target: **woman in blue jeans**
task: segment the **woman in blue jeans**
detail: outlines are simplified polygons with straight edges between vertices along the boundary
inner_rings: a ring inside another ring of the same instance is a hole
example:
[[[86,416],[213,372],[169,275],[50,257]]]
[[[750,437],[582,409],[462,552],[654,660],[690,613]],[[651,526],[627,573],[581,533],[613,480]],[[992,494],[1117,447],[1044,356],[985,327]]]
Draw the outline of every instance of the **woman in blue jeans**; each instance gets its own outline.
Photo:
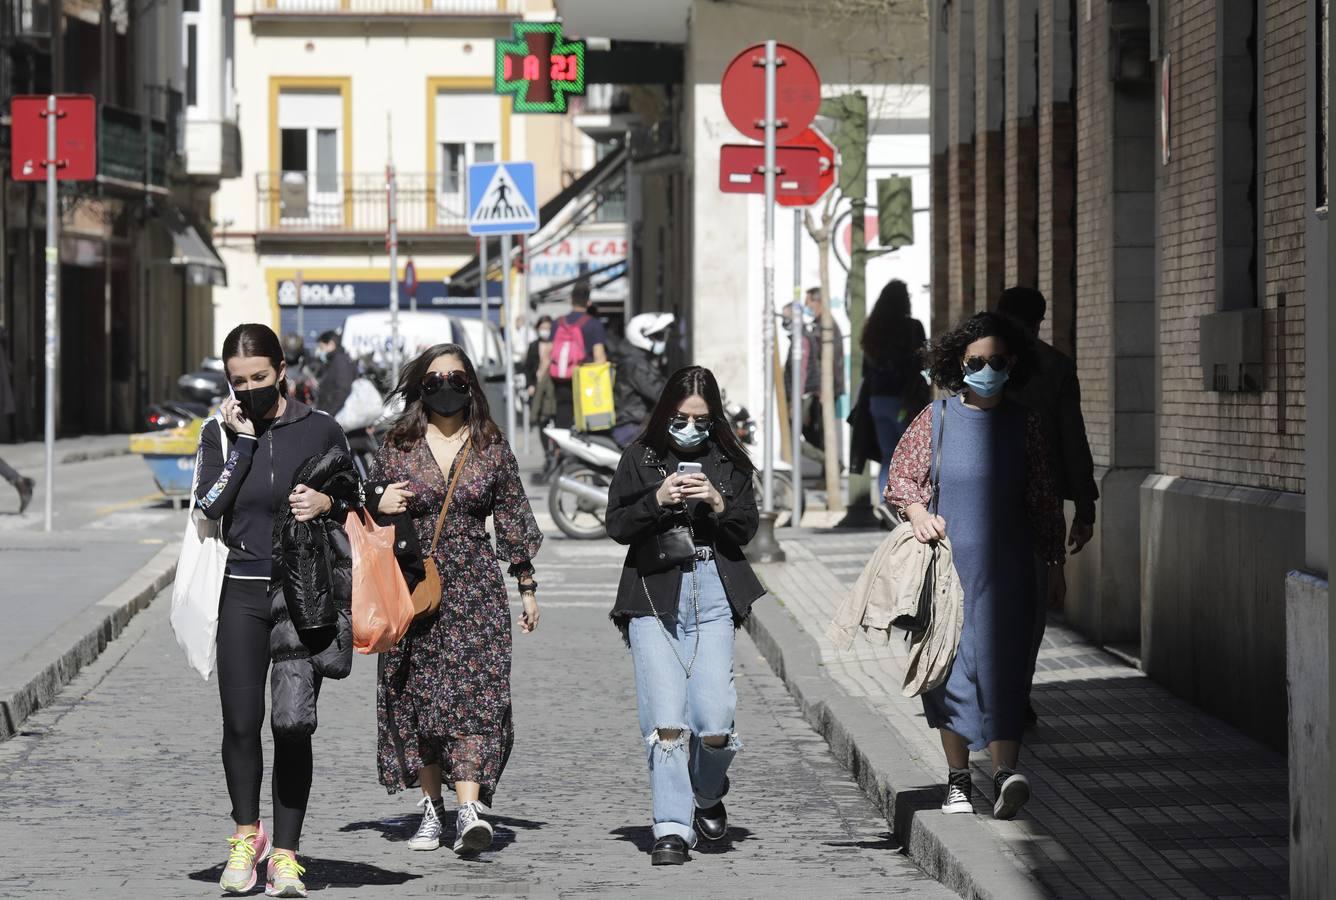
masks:
[[[927,402],[928,393],[919,371],[919,353],[927,341],[923,325],[911,316],[911,302],[906,283],[896,279],[889,282],[882,291],[864,328],[862,343],[864,354],[864,386],[859,398],[868,403],[880,450],[879,494],[885,491],[891,459],[897,444],[907,428]]]
[[[718,384],[709,369],[688,366],[671,376],[640,436],[626,449],[609,491],[607,526],[611,538],[629,546],[612,615],[631,647],[637,690],[640,732],[646,743],[653,801],[653,865],[681,865],[698,839],[721,840],[728,831],[723,799],[729,788],[728,768],[741,746],[734,725],[736,698],[732,669],[734,633],[764,591],[741,551],[759,527],[752,483],[754,466],[726,420]]]

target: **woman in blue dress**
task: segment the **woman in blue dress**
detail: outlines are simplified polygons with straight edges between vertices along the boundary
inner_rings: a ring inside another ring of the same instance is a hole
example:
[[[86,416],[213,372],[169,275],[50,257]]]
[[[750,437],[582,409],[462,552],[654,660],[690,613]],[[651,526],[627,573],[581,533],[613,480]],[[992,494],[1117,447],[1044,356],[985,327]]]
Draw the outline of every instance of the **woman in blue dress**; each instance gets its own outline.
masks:
[[[903,514],[923,544],[948,537],[964,595],[964,620],[959,647],[948,681],[922,696],[928,725],[939,730],[949,770],[944,813],[967,813],[973,810],[968,753],[988,748],[993,766],[995,819],[1012,819],[1031,795],[1028,780],[1016,771],[1024,725],[1028,678],[1028,654],[1036,602],[1035,560],[1059,571],[1064,559],[1062,508],[1049,472],[1040,423],[1034,414],[1004,398],[1002,388],[1010,380],[1021,381],[1030,370],[1030,340],[1006,318],[982,312],[934,343],[929,354],[932,381],[952,397],[930,404],[912,423],[895,451],[884,499]],[[941,455],[937,514],[930,512],[932,461]],[[1049,600],[1057,600],[1060,580],[1053,577]]]

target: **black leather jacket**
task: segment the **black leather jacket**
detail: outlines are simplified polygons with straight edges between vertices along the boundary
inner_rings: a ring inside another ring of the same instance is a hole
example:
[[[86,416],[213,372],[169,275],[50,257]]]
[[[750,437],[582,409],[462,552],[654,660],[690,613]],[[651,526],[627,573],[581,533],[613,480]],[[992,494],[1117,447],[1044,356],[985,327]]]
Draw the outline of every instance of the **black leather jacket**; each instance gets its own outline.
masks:
[[[713,546],[719,574],[733,610],[735,625],[739,625],[748,617],[752,603],[766,593],[741,550],[754,536],[759,524],[751,473],[738,469],[712,441],[708,452],[696,460],[724,498],[725,510],[719,515],[699,500],[686,507],[661,507],[655,495],[667,472],[675,471],[678,460],[670,454],[662,460],[652,449],[637,441],[626,449],[610,486],[607,513],[607,532],[616,542],[629,546],[611,616],[621,626],[629,618],[654,614],[644,593],[647,589],[661,615],[667,615],[677,610],[682,573],[678,568],[645,576],[644,588],[635,565],[636,543],[652,533],[665,531],[689,517],[698,544]]]

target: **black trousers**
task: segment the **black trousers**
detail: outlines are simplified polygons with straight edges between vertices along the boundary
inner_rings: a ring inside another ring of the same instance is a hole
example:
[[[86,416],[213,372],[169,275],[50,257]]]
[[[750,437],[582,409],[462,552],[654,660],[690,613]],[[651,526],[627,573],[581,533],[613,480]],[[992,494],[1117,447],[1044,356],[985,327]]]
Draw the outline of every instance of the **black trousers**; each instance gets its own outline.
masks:
[[[242,826],[258,822],[263,760],[261,741],[270,654],[269,637],[273,626],[267,581],[227,578],[221,599],[217,637],[217,673],[223,720],[222,755],[234,821]],[[272,846],[297,851],[312,781],[312,748],[310,736],[281,738],[275,734],[273,771],[271,781],[274,821]]]
[[[575,426],[573,380],[553,380],[555,399],[555,406],[554,425],[558,428],[570,429]]]

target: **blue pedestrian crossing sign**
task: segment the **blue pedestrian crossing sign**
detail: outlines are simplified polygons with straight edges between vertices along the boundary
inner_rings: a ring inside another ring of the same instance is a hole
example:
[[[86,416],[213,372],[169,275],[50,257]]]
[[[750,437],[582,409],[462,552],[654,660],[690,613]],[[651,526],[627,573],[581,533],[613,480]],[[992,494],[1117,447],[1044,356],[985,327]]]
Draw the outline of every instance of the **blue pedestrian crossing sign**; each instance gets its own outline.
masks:
[[[468,169],[468,194],[469,198],[467,229],[470,235],[532,234],[540,228],[537,208],[534,163],[510,161],[472,164]]]

